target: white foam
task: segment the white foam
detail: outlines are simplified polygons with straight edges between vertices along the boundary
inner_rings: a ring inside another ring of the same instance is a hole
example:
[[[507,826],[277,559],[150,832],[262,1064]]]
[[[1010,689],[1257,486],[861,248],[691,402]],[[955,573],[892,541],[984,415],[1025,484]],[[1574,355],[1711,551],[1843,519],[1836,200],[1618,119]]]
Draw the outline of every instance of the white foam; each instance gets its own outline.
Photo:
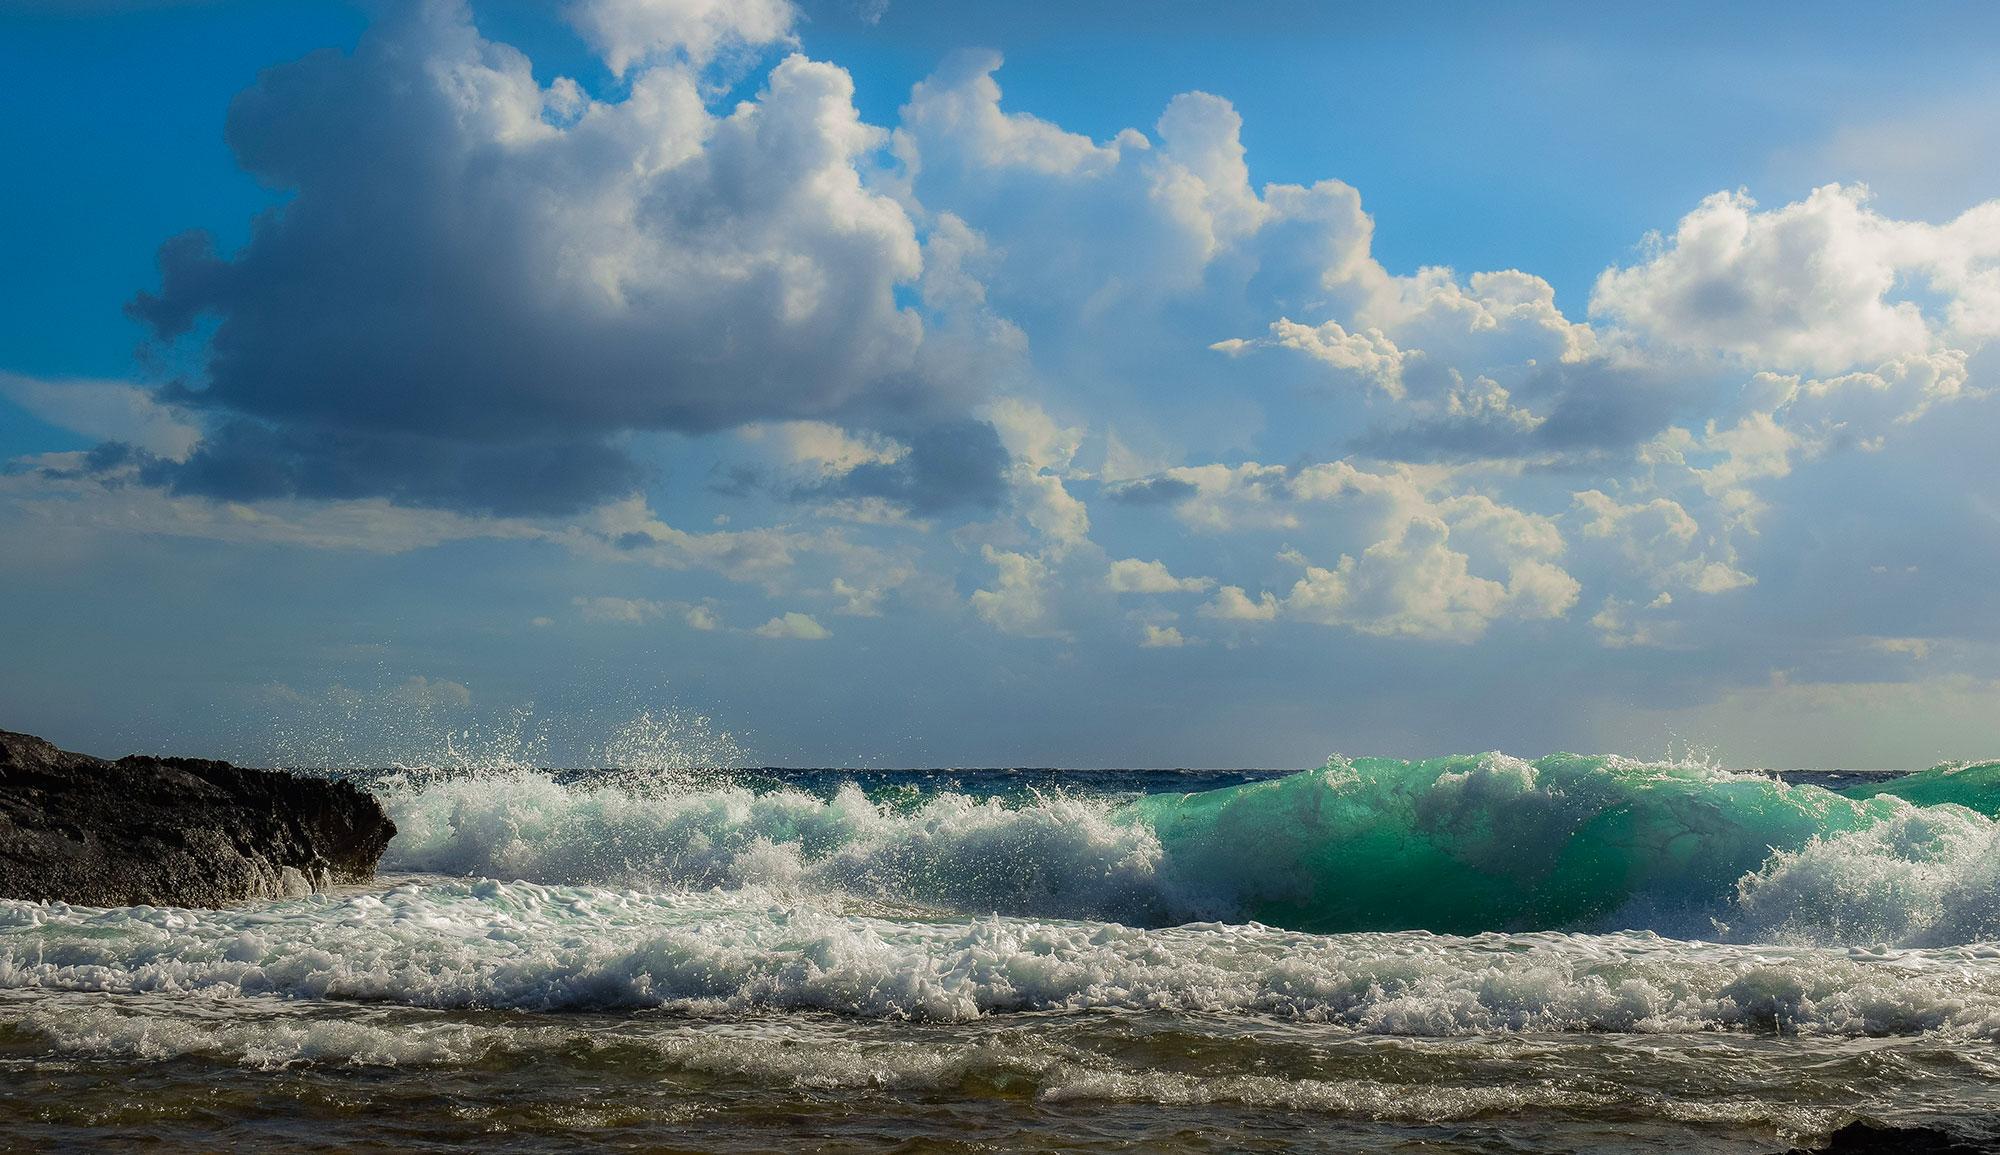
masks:
[[[221,1020],[122,1010],[106,1006],[73,1004],[36,1007],[18,1019],[18,1025],[48,1039],[55,1053],[96,1059],[123,1058],[158,1060],[200,1055],[266,1071],[301,1064],[331,1064],[355,1066],[425,1066],[460,1065],[475,1062],[497,1046],[520,1046],[519,1034],[452,1023],[379,1025],[334,1019],[280,1018]]]
[[[1937,1033],[2000,1040],[2000,953],[1986,947],[1886,952],[1690,944],[1644,934],[1445,937],[1420,933],[1313,936],[1253,925],[1201,924],[1152,931],[1105,923],[999,918],[937,920],[882,919],[758,901],[754,893],[706,896],[489,882],[407,885],[379,894],[311,898],[233,910],[93,909],[0,902],[0,988],[356,1000],[441,1008],[498,1007],[546,1010],[665,1008],[699,1016],[803,1008],[871,1018],[957,1020],[1024,1011],[1143,1009],[1282,1017],[1400,1036],[1574,1030],[1677,1032],[1742,1027],[1843,1035]]]
[[[393,785],[382,795],[399,830],[383,865],[389,870],[565,883],[690,890],[755,887],[800,898],[821,894],[864,897],[953,910],[1151,922],[1230,913],[1187,897],[1160,870],[1162,850],[1149,828],[1113,821],[1111,802],[1054,795],[1017,808],[943,792],[908,810],[875,803],[850,784],[827,801],[791,789],[758,793],[745,788],[665,789],[565,787],[531,771]]]
[[[1760,869],[1739,882],[1735,909],[1727,917],[1732,935],[1769,941],[1801,941],[1825,944],[1943,945],[2000,939],[2000,824],[1957,805],[1903,807],[1892,818],[1864,829],[1815,840],[1796,851],[1776,851]]]

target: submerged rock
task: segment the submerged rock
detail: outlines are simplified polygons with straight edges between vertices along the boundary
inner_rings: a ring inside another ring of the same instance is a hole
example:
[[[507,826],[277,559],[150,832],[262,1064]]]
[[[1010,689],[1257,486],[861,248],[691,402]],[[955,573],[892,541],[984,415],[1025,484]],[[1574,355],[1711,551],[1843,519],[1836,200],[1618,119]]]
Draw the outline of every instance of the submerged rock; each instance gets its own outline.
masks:
[[[396,828],[373,796],[349,783],[198,759],[131,756],[112,762],[60,749],[34,736],[0,730],[0,898],[106,906],[213,906],[252,898],[284,896],[371,877]]]

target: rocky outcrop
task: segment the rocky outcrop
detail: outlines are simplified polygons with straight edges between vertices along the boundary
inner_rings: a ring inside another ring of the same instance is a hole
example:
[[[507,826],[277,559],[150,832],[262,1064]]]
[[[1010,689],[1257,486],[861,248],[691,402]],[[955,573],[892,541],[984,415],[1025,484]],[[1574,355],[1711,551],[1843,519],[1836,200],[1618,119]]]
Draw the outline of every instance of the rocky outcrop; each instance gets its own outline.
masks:
[[[197,759],[132,756],[113,762],[62,750],[34,736],[0,730],[0,898],[106,906],[214,906],[245,899],[289,895],[370,877],[396,829],[374,797],[352,784]]]

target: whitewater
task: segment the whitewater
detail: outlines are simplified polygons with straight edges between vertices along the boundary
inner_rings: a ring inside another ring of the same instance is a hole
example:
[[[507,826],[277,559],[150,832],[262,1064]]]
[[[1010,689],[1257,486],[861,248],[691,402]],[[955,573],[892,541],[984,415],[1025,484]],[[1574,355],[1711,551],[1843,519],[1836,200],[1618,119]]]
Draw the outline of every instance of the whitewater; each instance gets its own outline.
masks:
[[[111,1140],[201,1150],[220,1111],[236,1149],[394,1149],[437,1126],[485,1149],[653,1148],[664,1120],[689,1148],[996,1149],[1640,1150],[1663,1144],[1752,1152],[1815,1146],[1852,1121],[1942,1128],[1981,1143],[2000,1133],[2000,763],[1949,764],[1910,774],[1744,773],[1689,761],[1485,754],[1416,761],[1335,758],[1307,772],[715,772],[680,763],[572,773],[475,764],[350,774],[382,799],[399,829],[374,884],[217,910],[0,903],[0,1149],[39,1150]],[[231,1114],[239,1095],[284,1108]]]

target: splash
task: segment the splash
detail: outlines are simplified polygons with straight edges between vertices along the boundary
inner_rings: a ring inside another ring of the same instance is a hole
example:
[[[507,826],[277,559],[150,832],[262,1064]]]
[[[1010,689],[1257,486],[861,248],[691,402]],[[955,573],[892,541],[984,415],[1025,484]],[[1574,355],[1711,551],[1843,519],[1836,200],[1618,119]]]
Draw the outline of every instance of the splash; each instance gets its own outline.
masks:
[[[685,785],[718,780],[722,772],[742,765],[748,760],[742,746],[730,732],[716,729],[710,716],[669,706],[643,710],[615,729],[602,747],[601,765],[608,769],[623,772],[622,783],[628,786],[653,778],[662,786]]]

